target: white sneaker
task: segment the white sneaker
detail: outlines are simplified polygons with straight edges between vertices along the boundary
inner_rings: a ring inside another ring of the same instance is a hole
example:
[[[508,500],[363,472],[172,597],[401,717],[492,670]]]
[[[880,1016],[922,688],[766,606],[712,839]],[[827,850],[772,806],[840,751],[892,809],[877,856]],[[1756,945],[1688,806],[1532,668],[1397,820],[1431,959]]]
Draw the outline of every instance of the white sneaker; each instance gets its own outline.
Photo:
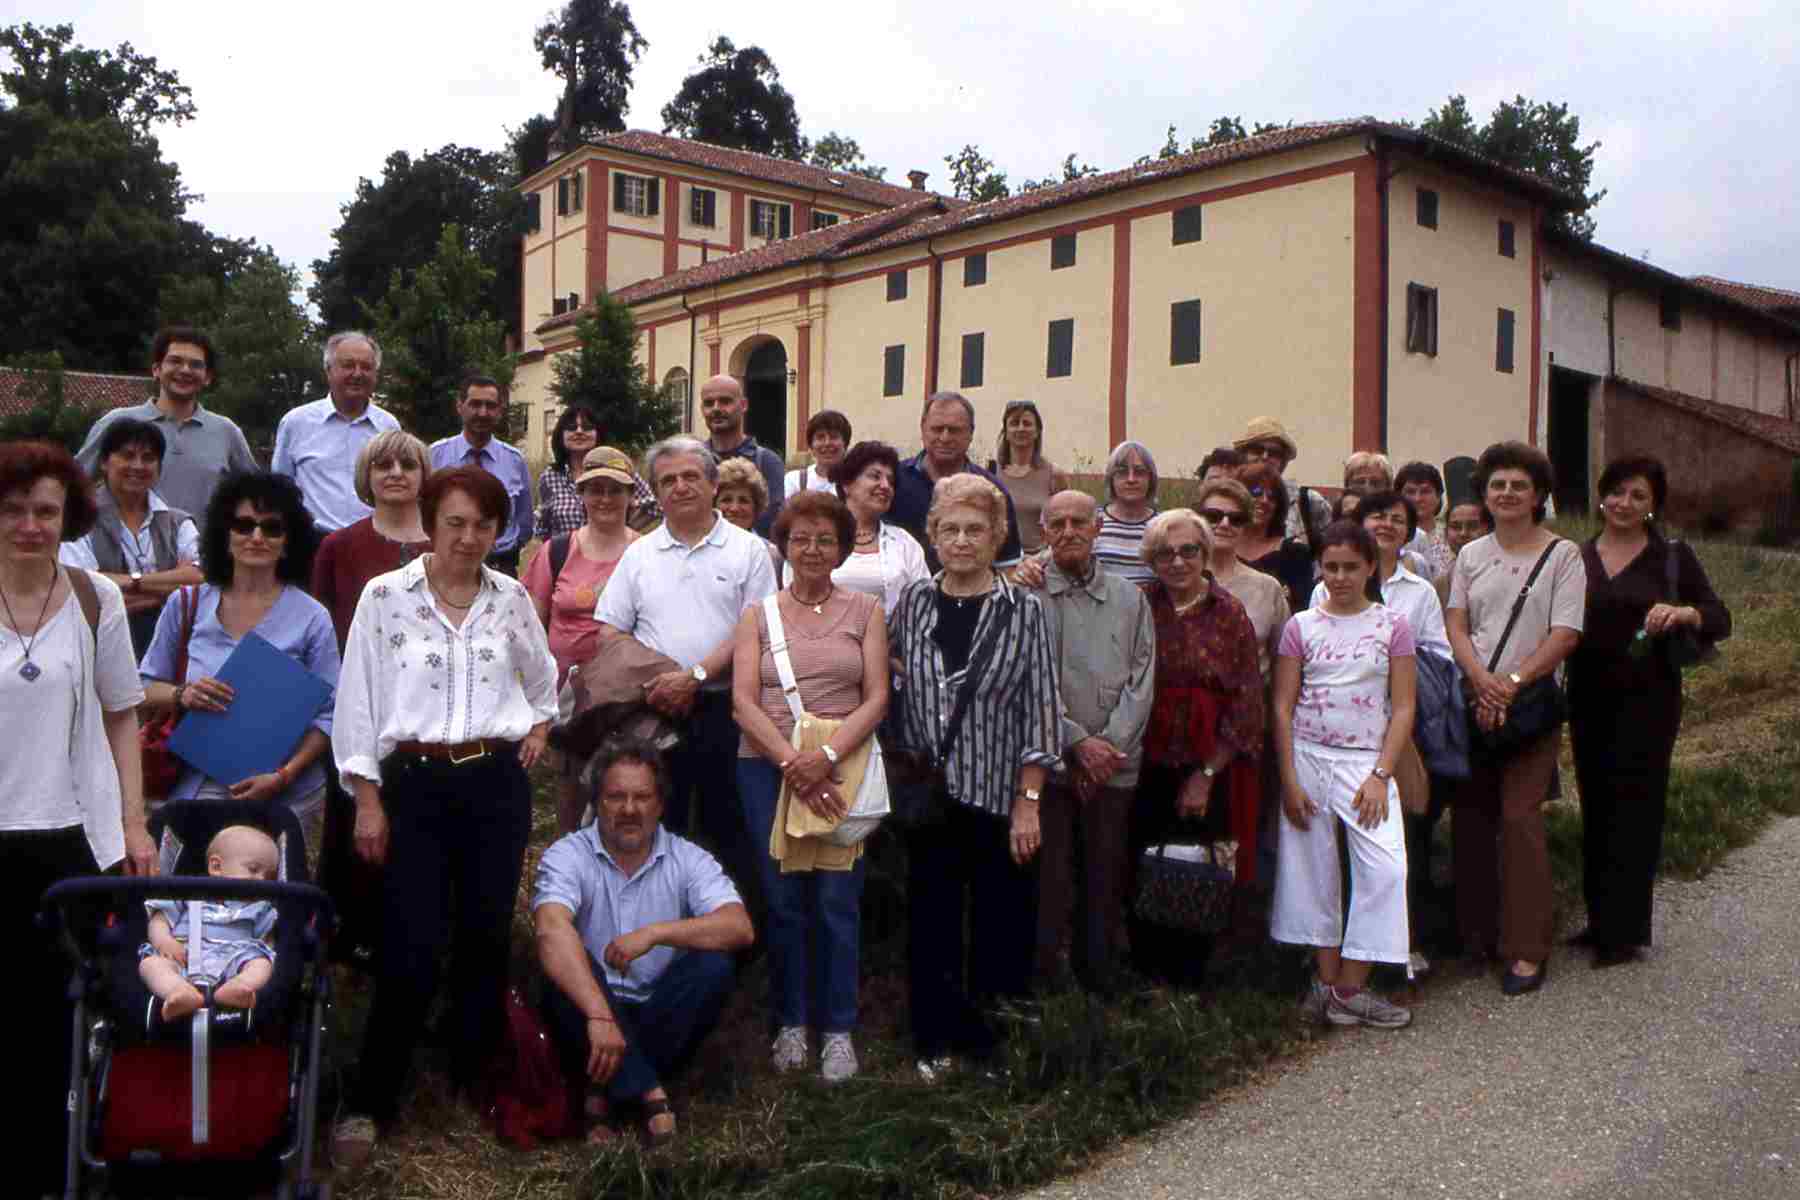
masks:
[[[804,1068],[808,1056],[807,1029],[802,1026],[786,1026],[779,1030],[772,1047],[772,1066],[777,1073],[784,1073]]]
[[[1359,991],[1348,999],[1341,999],[1335,989],[1329,989],[1325,1017],[1330,1024],[1341,1026],[1362,1025],[1386,1029],[1397,1029],[1407,1026],[1413,1018],[1410,1010],[1394,1004],[1366,988]]]
[[[826,1083],[840,1083],[853,1077],[859,1072],[859,1065],[850,1034],[846,1032],[824,1034],[821,1056],[821,1074]]]
[[[1430,973],[1431,965],[1428,959],[1422,952],[1415,950],[1410,952],[1408,971],[1409,978],[1415,978]]]
[[[954,1068],[954,1061],[948,1054],[932,1059],[919,1059],[916,1063],[917,1073],[925,1084],[935,1084],[942,1081]]]

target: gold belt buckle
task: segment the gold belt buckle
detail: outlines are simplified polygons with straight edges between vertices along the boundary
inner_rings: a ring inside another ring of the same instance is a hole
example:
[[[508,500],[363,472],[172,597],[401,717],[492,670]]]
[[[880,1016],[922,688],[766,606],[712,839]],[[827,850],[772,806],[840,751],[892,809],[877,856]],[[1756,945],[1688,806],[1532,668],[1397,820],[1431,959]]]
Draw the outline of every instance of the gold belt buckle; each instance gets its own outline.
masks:
[[[458,759],[453,750],[450,751],[449,760],[453,765],[460,765],[481,759],[488,754],[484,738],[475,742],[479,749],[474,753]]]

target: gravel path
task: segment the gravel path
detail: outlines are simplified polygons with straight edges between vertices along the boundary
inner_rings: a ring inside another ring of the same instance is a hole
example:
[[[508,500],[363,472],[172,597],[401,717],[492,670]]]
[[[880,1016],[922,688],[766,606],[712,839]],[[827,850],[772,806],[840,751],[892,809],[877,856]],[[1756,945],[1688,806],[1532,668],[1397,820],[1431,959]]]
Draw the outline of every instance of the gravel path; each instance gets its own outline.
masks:
[[[1236,1200],[1373,1197],[1794,1200],[1800,1197],[1800,818],[1781,820],[1705,880],[1662,885],[1657,895],[1657,948],[1645,963],[1594,972],[1584,952],[1558,949],[1541,993],[1506,1001],[1495,978],[1465,974],[1428,983],[1411,1028],[1394,1034],[1360,1029],[1334,1032],[1328,1046],[1268,1082],[1227,1096],[1206,1111],[1116,1153],[1080,1176],[1030,1194],[1041,1199],[1227,1197]]]

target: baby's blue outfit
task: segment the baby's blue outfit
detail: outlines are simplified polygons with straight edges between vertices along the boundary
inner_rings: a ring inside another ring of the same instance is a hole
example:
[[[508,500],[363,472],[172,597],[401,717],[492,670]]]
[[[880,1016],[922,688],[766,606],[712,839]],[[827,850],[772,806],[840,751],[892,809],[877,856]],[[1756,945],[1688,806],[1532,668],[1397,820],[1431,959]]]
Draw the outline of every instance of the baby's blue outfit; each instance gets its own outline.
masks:
[[[201,902],[204,930],[197,954],[188,937],[191,901],[151,900],[145,902],[147,916],[161,913],[169,920],[174,937],[188,948],[189,959],[183,975],[192,983],[218,984],[233,978],[249,963],[259,959],[275,960],[275,953],[265,940],[274,928],[278,916],[275,906],[268,900]],[[140,947],[139,960],[159,953],[148,941]]]

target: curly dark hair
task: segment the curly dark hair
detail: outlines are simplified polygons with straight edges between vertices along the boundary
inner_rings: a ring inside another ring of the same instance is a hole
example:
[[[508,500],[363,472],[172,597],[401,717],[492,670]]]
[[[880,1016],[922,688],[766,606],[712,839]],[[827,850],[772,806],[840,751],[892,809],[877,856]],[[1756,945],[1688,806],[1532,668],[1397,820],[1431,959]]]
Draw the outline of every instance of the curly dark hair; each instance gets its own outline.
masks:
[[[1385,512],[1397,506],[1404,508],[1407,520],[1407,539],[1409,540],[1416,534],[1418,527],[1418,517],[1416,506],[1407,498],[1397,490],[1383,490],[1363,495],[1357,511],[1359,524],[1370,512]]]
[[[1532,516],[1534,523],[1541,523],[1546,517],[1548,504],[1555,487],[1555,474],[1549,459],[1541,450],[1519,441],[1506,441],[1492,444],[1481,454],[1471,479],[1471,486],[1484,505],[1487,488],[1493,472],[1500,470],[1522,470],[1530,476],[1537,494]]]
[[[792,524],[800,519],[822,519],[831,521],[837,533],[839,544],[838,566],[842,566],[854,551],[856,520],[843,500],[828,493],[808,490],[789,499],[782,507],[773,525],[771,537],[784,559],[791,561],[788,551],[788,539]]]
[[[1244,465],[1236,470],[1236,477],[1254,497],[1258,488],[1266,489],[1272,506],[1268,524],[1261,533],[1271,529],[1278,530],[1285,528],[1286,517],[1290,501],[1286,485],[1279,471],[1265,462]]]
[[[428,536],[434,533],[437,511],[445,496],[452,490],[460,491],[473,500],[481,517],[495,521],[503,532],[510,517],[510,500],[503,484],[493,475],[478,467],[464,465],[433,472],[422,484],[419,502],[422,525]]]
[[[121,418],[111,423],[102,434],[97,449],[93,474],[96,479],[104,479],[104,462],[113,454],[130,446],[142,446],[153,453],[160,465],[166,456],[166,441],[162,430],[154,423],[136,418]]]
[[[886,466],[897,482],[899,467],[899,455],[893,446],[881,441],[871,440],[858,443],[848,450],[830,476],[840,499],[844,498],[847,486],[864,472],[871,463],[878,463]]]
[[[28,491],[42,478],[51,478],[62,484],[65,491],[63,523],[60,539],[65,542],[77,540],[93,529],[98,513],[90,482],[66,448],[42,439],[0,443],[0,497]]]
[[[304,505],[299,487],[288,477],[263,471],[241,471],[224,475],[207,506],[201,533],[201,568],[206,581],[223,589],[231,584],[235,565],[230,553],[230,527],[240,505],[248,501],[255,512],[279,516],[288,530],[274,573],[280,581],[305,587],[310,581],[312,559],[320,539],[314,520]]]
[[[571,473],[568,451],[562,437],[574,423],[577,416],[585,416],[594,427],[596,434],[596,445],[600,444],[603,427],[597,409],[587,403],[574,403],[565,408],[555,423],[551,439],[551,452],[556,466],[565,472]]]

